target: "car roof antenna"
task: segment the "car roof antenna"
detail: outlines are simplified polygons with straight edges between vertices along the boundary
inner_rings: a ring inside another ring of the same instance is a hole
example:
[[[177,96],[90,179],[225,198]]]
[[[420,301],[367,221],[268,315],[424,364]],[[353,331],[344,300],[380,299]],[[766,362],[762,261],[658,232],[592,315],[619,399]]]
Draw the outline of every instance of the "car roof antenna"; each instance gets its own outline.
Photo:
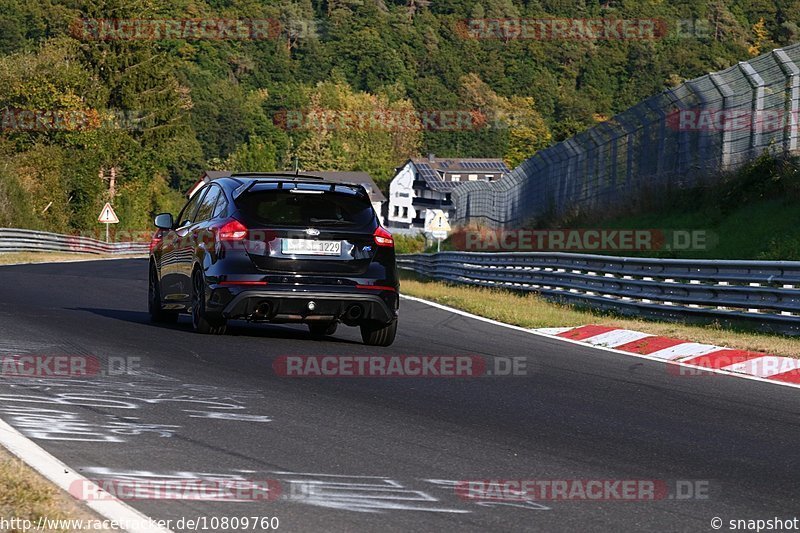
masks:
[[[299,159],[296,155],[295,160],[295,176],[299,177]]]

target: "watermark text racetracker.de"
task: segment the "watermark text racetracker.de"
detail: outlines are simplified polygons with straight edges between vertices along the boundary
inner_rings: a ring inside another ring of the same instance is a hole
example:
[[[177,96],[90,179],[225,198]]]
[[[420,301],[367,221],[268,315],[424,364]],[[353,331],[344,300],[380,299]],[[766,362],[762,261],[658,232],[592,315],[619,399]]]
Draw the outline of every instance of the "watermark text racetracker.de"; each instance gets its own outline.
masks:
[[[666,371],[670,376],[685,377],[723,377],[727,374],[714,370],[722,370],[728,372],[744,373],[749,375],[765,377],[775,377],[780,376],[781,380],[790,381],[800,375],[800,369],[795,358],[770,356],[762,353],[723,349],[719,351],[693,358],[685,364],[666,364]]]
[[[483,252],[502,251],[532,251],[590,252],[609,251],[706,251],[717,245],[718,238],[715,233],[700,229],[673,230],[643,229],[590,228],[586,229],[529,229],[469,230],[456,233],[451,240],[458,250]]]
[[[371,355],[328,355],[318,356],[284,355],[276,358],[273,363],[273,369],[278,376],[293,378],[469,378],[493,376],[497,377],[528,376],[527,358],[521,356],[497,357],[484,357],[473,355],[401,355],[393,356]]]
[[[103,376],[118,376],[138,373],[141,368],[141,357],[111,356],[102,359],[91,355],[60,355],[38,354],[7,354],[0,356],[0,378],[81,378]]]
[[[276,39],[281,33],[281,25],[277,19],[236,19],[216,18],[194,19],[103,19],[83,18],[73,22],[70,29],[73,37],[82,41],[146,41],[179,40],[198,41],[202,40],[217,41],[245,40],[256,41]]]
[[[721,239],[715,232],[704,229],[646,229],[612,228],[558,229],[492,229],[485,228],[477,230],[458,230],[452,234],[450,240],[456,250],[481,252],[504,251],[536,252],[543,251],[586,253],[610,251],[656,252],[661,251],[707,251],[716,247]],[[209,248],[219,247],[228,250],[241,250],[258,255],[266,254],[271,242],[279,237],[274,231],[248,229],[245,239],[229,240],[220,235],[220,228],[209,228],[201,231],[185,233],[147,230],[121,230],[112,232],[111,241],[120,245],[142,243],[150,243],[152,251],[157,245],[162,252],[174,251],[201,244]],[[70,237],[69,245],[74,252],[90,250],[93,243],[104,238],[100,231],[83,231]],[[291,238],[305,238],[305,232],[287,235]],[[131,245],[131,252],[139,250]]]
[[[460,21],[456,26],[457,35],[465,39],[506,40],[573,41],[622,40],[650,40],[662,38],[667,34],[667,23],[662,19],[562,18],[474,18]]]
[[[142,111],[111,109],[106,110],[90,109],[30,109],[8,108],[0,111],[0,133],[7,134],[18,133],[85,132],[103,129],[126,130],[142,130],[155,125]]]
[[[216,479],[162,479],[150,480],[128,479],[112,479],[105,478],[96,480],[84,479],[77,480],[71,484],[69,493],[76,498],[85,501],[108,500],[134,501],[145,500],[191,500],[245,502],[256,501],[276,501],[281,495],[281,485],[279,481],[270,479],[258,480]]]
[[[800,121],[797,111],[789,112],[782,109],[771,109],[755,110],[751,108],[737,107],[725,109],[703,108],[678,109],[666,115],[666,124],[671,130],[682,132],[698,132],[713,133],[743,131],[764,132],[772,132],[781,131]]]
[[[531,126],[530,117],[522,113],[510,111],[486,109],[369,109],[356,110],[323,109],[286,109],[276,112],[273,116],[273,121],[276,126],[286,131],[375,131],[386,132],[427,131],[431,132],[476,131],[484,129],[506,130],[512,127]]]
[[[459,481],[455,486],[456,495],[463,500],[501,502],[545,501],[645,502],[664,500],[707,500],[711,498],[712,486],[710,480],[618,479],[479,479]]]

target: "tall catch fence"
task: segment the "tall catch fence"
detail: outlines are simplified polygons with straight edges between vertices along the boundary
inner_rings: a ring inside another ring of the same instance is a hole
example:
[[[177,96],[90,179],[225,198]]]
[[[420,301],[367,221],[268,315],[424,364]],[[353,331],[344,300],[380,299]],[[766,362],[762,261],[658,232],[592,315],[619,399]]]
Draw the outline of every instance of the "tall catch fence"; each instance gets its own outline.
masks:
[[[581,212],[607,211],[667,190],[709,184],[724,172],[736,169],[767,151],[777,154],[795,152],[798,147],[798,108],[800,101],[800,43],[765,54],[722,71],[705,75],[653,96],[606,121],[533,155],[503,179],[492,183],[468,182],[454,189],[455,222],[460,224],[479,223],[495,227],[515,227],[544,215],[561,216],[577,210]]]

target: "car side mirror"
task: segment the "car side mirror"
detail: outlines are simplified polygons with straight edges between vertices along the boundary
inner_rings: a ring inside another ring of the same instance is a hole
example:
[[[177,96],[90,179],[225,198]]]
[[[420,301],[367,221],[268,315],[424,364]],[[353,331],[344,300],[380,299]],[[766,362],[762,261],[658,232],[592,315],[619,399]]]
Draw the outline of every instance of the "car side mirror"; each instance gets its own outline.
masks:
[[[168,213],[163,213],[156,216],[154,221],[155,227],[166,230],[171,230],[174,224],[174,220],[172,215]]]

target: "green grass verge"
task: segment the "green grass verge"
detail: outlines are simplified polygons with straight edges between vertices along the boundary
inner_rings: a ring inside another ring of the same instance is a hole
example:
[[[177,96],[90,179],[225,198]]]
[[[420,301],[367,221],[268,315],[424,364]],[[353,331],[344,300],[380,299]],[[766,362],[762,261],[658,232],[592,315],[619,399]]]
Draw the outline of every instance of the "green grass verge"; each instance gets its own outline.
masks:
[[[69,261],[82,261],[126,257],[117,255],[104,254],[66,253],[54,252],[17,252],[13,253],[0,253],[0,265],[40,263],[60,262]],[[136,256],[127,256],[131,258]]]
[[[94,514],[65,492],[61,491],[21,461],[0,447],[0,516],[8,520],[17,517],[16,526],[20,521],[27,520],[32,522],[35,530],[40,518],[58,520],[63,524],[68,520],[101,521],[100,517]],[[67,528],[59,529],[45,528],[39,531],[56,532],[66,532],[72,530]],[[3,529],[12,533],[24,533],[21,527]],[[91,531],[111,531],[106,529],[95,529]]]
[[[592,324],[608,325],[642,332],[738,349],[765,352],[775,355],[800,358],[800,339],[751,331],[726,329],[718,325],[703,326],[679,323],[656,322],[608,315],[550,302],[533,293],[518,293],[505,290],[452,284],[427,280],[407,271],[401,271],[401,292],[406,295],[414,296],[469,312],[476,315],[527,328],[565,327]]]

